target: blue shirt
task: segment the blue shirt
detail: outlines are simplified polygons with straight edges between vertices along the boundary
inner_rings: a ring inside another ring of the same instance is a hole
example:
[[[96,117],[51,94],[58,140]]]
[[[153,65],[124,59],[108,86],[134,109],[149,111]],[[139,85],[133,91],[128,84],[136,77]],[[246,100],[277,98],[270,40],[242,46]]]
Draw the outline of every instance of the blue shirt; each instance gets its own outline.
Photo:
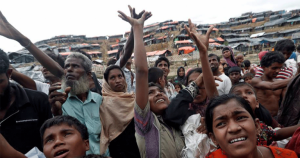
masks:
[[[68,115],[76,118],[83,124],[87,127],[89,135],[89,141],[90,149],[86,152],[87,156],[89,154],[100,154],[100,136],[101,130],[100,111],[100,106],[102,103],[102,96],[97,93],[96,93],[89,91],[88,94],[87,99],[83,102],[75,95],[69,95],[65,103],[63,104],[62,109],[63,115]],[[105,157],[109,155],[108,149],[105,154]]]

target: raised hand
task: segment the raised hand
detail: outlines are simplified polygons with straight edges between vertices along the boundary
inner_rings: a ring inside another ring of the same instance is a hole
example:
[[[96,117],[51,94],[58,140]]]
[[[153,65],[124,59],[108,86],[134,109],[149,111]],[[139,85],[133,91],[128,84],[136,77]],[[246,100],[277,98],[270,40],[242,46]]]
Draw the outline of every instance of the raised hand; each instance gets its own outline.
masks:
[[[0,35],[4,36],[4,37],[18,41],[20,44],[24,46],[28,44],[27,39],[24,35],[23,35],[8,22],[0,10]]]
[[[57,90],[61,89],[61,83],[54,83],[49,89],[49,101],[51,106],[51,110],[54,116],[61,115],[62,115],[62,106],[65,102],[67,99],[69,91],[70,93],[71,88],[69,87],[66,88],[64,93],[60,92],[57,92]]]
[[[208,49],[209,43],[209,38],[214,26],[211,26],[208,30],[206,34],[204,35],[201,34],[196,31],[196,26],[192,23],[190,19],[188,20],[189,24],[189,26],[188,28],[185,24],[185,29],[186,29],[189,36],[193,39],[197,46],[199,50],[199,53],[204,53],[206,54]]]
[[[135,19],[133,18],[134,16],[139,17],[139,16],[143,11],[138,15],[135,14],[135,10],[132,9],[131,6],[128,6],[132,17],[127,16],[126,14],[121,11],[118,11],[119,15],[118,16],[125,21],[129,22],[132,26],[142,26],[144,25],[144,21],[145,21],[151,17],[152,16],[151,12],[144,12],[139,19]]]

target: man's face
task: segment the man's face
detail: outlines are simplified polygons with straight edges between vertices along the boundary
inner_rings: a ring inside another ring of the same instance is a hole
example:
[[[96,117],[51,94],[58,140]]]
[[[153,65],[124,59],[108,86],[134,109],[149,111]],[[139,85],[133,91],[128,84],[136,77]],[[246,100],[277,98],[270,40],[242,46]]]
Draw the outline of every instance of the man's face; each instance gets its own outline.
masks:
[[[276,62],[271,65],[272,66],[266,67],[262,67],[264,71],[264,74],[270,78],[276,78],[276,77],[279,73],[280,72],[282,67],[283,67],[283,63],[280,64]]]
[[[159,63],[158,63],[157,67],[163,70],[164,76],[167,77],[169,73],[169,69],[168,64],[167,62],[163,60],[164,61],[162,61]]]
[[[80,157],[85,156],[87,150],[88,152],[89,148],[89,140],[83,140],[81,135],[80,132],[73,127],[66,124],[62,124],[60,125],[56,125],[46,129],[43,136],[43,151],[46,157],[49,158],[69,158]]]
[[[125,78],[122,73],[119,69],[113,69],[111,70],[110,71],[108,77],[108,83],[112,90],[116,92],[124,92],[126,83]]]
[[[208,57],[209,63],[212,71],[214,72],[218,70],[220,63],[218,61],[216,56],[211,56],[213,57]]]
[[[88,73],[85,71],[81,63],[83,62],[82,59],[76,58],[68,58],[65,63],[65,75],[62,79],[62,85],[63,89],[67,87],[71,87],[71,89],[70,93],[74,95],[75,94],[79,94],[87,92],[89,89],[88,74],[90,77],[90,72]]]
[[[42,73],[45,79],[50,80],[54,79],[52,78],[57,78],[55,76],[44,67],[42,69]]]
[[[232,72],[229,74],[229,78],[231,79],[232,84],[234,84],[238,83],[241,77],[241,76],[240,72]]]
[[[64,66],[65,72],[65,74],[67,81],[72,81],[77,80],[86,73],[81,63],[83,62],[82,59],[76,58],[68,58],[65,62],[65,68]]]
[[[290,55],[291,57],[292,52],[288,52],[285,50],[281,51],[281,52],[284,56],[285,60],[289,59]]]

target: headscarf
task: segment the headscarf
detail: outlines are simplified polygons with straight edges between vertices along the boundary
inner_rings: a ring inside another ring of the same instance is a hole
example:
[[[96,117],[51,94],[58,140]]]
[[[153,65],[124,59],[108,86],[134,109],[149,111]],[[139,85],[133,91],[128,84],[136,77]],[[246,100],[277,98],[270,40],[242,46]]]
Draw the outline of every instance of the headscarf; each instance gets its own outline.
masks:
[[[224,56],[224,58],[229,66],[232,67],[237,66],[237,62],[235,61],[234,54],[231,48],[229,47],[224,47],[222,50],[222,55],[224,51],[229,50],[230,52],[230,58],[225,58]]]
[[[100,139],[100,154],[104,154],[104,153],[108,147],[109,143],[121,134],[131,122],[134,116],[134,112],[135,96],[133,93],[129,94],[130,93],[126,93],[127,85],[125,87],[124,92],[117,92],[113,91],[106,81],[103,78],[103,86],[102,91],[103,101],[101,106],[100,107],[100,118],[102,125],[102,129]]]
[[[175,83],[179,83],[184,84],[185,74],[183,76],[179,76],[179,73],[181,68],[185,71],[184,67],[179,67],[177,70],[177,76],[175,80]]]
[[[263,51],[258,54],[260,61],[261,61],[263,56],[267,53],[269,52],[267,51]]]

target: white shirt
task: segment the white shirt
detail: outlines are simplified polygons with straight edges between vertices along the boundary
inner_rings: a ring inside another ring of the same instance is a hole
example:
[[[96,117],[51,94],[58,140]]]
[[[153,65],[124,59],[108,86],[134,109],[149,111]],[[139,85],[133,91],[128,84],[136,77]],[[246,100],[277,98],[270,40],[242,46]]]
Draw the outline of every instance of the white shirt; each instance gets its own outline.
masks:
[[[37,91],[38,91],[42,92],[48,95],[49,93],[50,84],[45,83],[35,80],[34,80],[36,84],[36,87]]]
[[[224,74],[223,74],[219,76],[223,81],[224,82],[221,82],[217,80],[214,81],[220,85],[218,86],[217,87],[217,91],[218,89],[219,96],[224,94],[228,94],[232,86],[232,84],[230,78]]]

